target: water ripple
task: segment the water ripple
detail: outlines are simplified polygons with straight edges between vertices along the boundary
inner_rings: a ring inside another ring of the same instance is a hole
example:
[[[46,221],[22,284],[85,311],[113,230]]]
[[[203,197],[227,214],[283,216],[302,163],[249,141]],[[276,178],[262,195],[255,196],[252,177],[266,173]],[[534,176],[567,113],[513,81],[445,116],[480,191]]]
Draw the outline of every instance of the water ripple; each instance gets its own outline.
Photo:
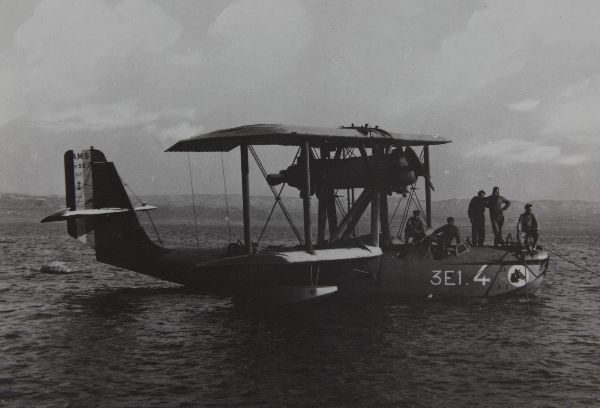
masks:
[[[556,258],[540,292],[529,300],[478,300],[449,302],[405,302],[393,298],[355,299],[332,298],[294,308],[258,313],[236,309],[229,298],[203,294],[96,263],[90,250],[65,237],[62,229],[41,227],[37,224],[1,225],[8,238],[0,240],[4,257],[0,269],[0,406],[104,406],[108,407],[251,406],[498,406],[596,406],[600,404],[600,315],[600,279]],[[562,230],[546,235],[545,240],[592,270],[600,261],[594,234]],[[55,260],[65,262],[73,273],[56,275],[39,273],[40,266]],[[173,242],[188,240],[176,227],[166,227],[166,237]],[[207,233],[225,240],[214,228]]]

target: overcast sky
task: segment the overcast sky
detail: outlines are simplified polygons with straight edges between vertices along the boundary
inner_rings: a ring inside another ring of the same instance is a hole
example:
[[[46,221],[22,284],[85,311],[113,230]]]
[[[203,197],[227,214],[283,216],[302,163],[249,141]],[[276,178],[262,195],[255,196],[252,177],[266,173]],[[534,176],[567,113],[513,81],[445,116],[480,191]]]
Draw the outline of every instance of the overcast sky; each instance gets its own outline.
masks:
[[[64,150],[92,145],[104,151],[137,194],[189,193],[189,180],[186,153],[162,153],[177,140],[215,129],[255,123],[284,123],[335,127],[353,122],[375,124],[390,131],[435,134],[454,140],[452,144],[432,148],[435,199],[471,197],[480,187],[489,192],[497,184],[505,196],[519,200],[550,199],[600,200],[600,3],[596,1],[486,1],[240,0],[236,1],[162,0],[3,0],[0,9],[0,192],[64,194],[62,156]],[[195,192],[222,193],[220,154],[192,154]],[[229,192],[239,192],[238,150],[224,154]],[[293,152],[260,149],[268,171],[277,171],[292,159]],[[256,172],[251,186],[255,195],[268,193]]]

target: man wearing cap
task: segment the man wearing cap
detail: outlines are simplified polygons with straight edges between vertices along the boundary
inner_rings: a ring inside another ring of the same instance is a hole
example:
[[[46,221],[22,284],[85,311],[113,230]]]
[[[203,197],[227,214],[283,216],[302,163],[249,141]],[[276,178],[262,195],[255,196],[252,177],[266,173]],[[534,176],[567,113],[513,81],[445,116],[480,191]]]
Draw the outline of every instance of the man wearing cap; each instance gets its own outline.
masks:
[[[485,238],[485,219],[484,215],[486,206],[485,195],[485,191],[480,190],[477,195],[472,198],[469,204],[468,210],[468,214],[472,227],[472,244],[475,246],[483,246]]]
[[[525,212],[519,216],[517,227],[517,237],[519,244],[525,247],[528,251],[532,251],[536,248],[536,244],[539,236],[538,232],[539,224],[535,216],[532,211],[532,204],[525,204]]]
[[[456,240],[457,247],[462,242],[460,232],[458,228],[454,223],[454,217],[447,217],[447,223],[433,232],[427,239],[430,248],[435,258],[444,257],[448,254],[448,250],[453,240]]]
[[[462,240],[461,239],[460,231],[454,223],[455,221],[453,217],[447,217],[447,224],[440,227],[433,232],[431,236],[436,239],[443,243],[447,246],[451,244],[452,240],[456,240],[456,244],[460,244]]]
[[[411,236],[413,239],[413,243],[420,241],[425,235],[425,230],[424,225],[421,219],[419,210],[413,210],[413,216],[408,219],[406,224],[405,231],[405,242],[407,245]]]
[[[504,245],[504,241],[502,237],[502,227],[504,223],[504,217],[503,212],[510,207],[511,203],[499,194],[499,187],[494,187],[493,190],[492,195],[486,198],[486,206],[489,210],[490,217],[492,228],[494,235],[494,246],[500,245],[500,246]]]

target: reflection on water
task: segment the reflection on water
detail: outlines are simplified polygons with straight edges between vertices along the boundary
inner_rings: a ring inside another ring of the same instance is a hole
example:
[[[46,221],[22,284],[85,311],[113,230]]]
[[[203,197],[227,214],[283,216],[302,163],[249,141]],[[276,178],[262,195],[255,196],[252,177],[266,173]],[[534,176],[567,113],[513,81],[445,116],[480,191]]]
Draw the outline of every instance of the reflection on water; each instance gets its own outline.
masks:
[[[36,224],[0,224],[2,261],[0,272],[0,406],[403,406],[515,406],[587,406],[600,404],[600,335],[599,331],[600,279],[555,258],[539,295],[530,300],[500,300],[409,303],[395,298],[323,298],[314,303],[270,311],[248,312],[235,308],[229,298],[204,294],[95,263],[92,251],[65,236],[62,226],[42,227]],[[564,230],[547,233],[544,243],[595,271],[600,257],[595,245],[596,231],[570,233]],[[66,261],[73,273],[57,275],[39,273],[40,266],[52,260]]]

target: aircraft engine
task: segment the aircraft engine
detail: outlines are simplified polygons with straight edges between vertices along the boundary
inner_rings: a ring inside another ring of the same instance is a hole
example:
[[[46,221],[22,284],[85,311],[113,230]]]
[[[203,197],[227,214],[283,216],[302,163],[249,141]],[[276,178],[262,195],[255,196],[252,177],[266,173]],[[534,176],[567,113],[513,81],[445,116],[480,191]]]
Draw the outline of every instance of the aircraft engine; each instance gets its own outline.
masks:
[[[310,164],[311,180],[311,195],[317,187],[333,189],[362,188],[375,188],[380,191],[402,193],[406,191],[406,187],[414,183],[418,176],[425,176],[425,171],[423,166],[415,152],[408,146],[404,151],[400,148],[396,148],[390,153],[385,155],[376,162],[372,156],[366,158],[360,157],[340,159],[313,159]],[[304,187],[304,169],[301,159],[299,162],[278,173],[267,175],[267,182],[272,186],[287,182],[290,186],[300,189]]]

